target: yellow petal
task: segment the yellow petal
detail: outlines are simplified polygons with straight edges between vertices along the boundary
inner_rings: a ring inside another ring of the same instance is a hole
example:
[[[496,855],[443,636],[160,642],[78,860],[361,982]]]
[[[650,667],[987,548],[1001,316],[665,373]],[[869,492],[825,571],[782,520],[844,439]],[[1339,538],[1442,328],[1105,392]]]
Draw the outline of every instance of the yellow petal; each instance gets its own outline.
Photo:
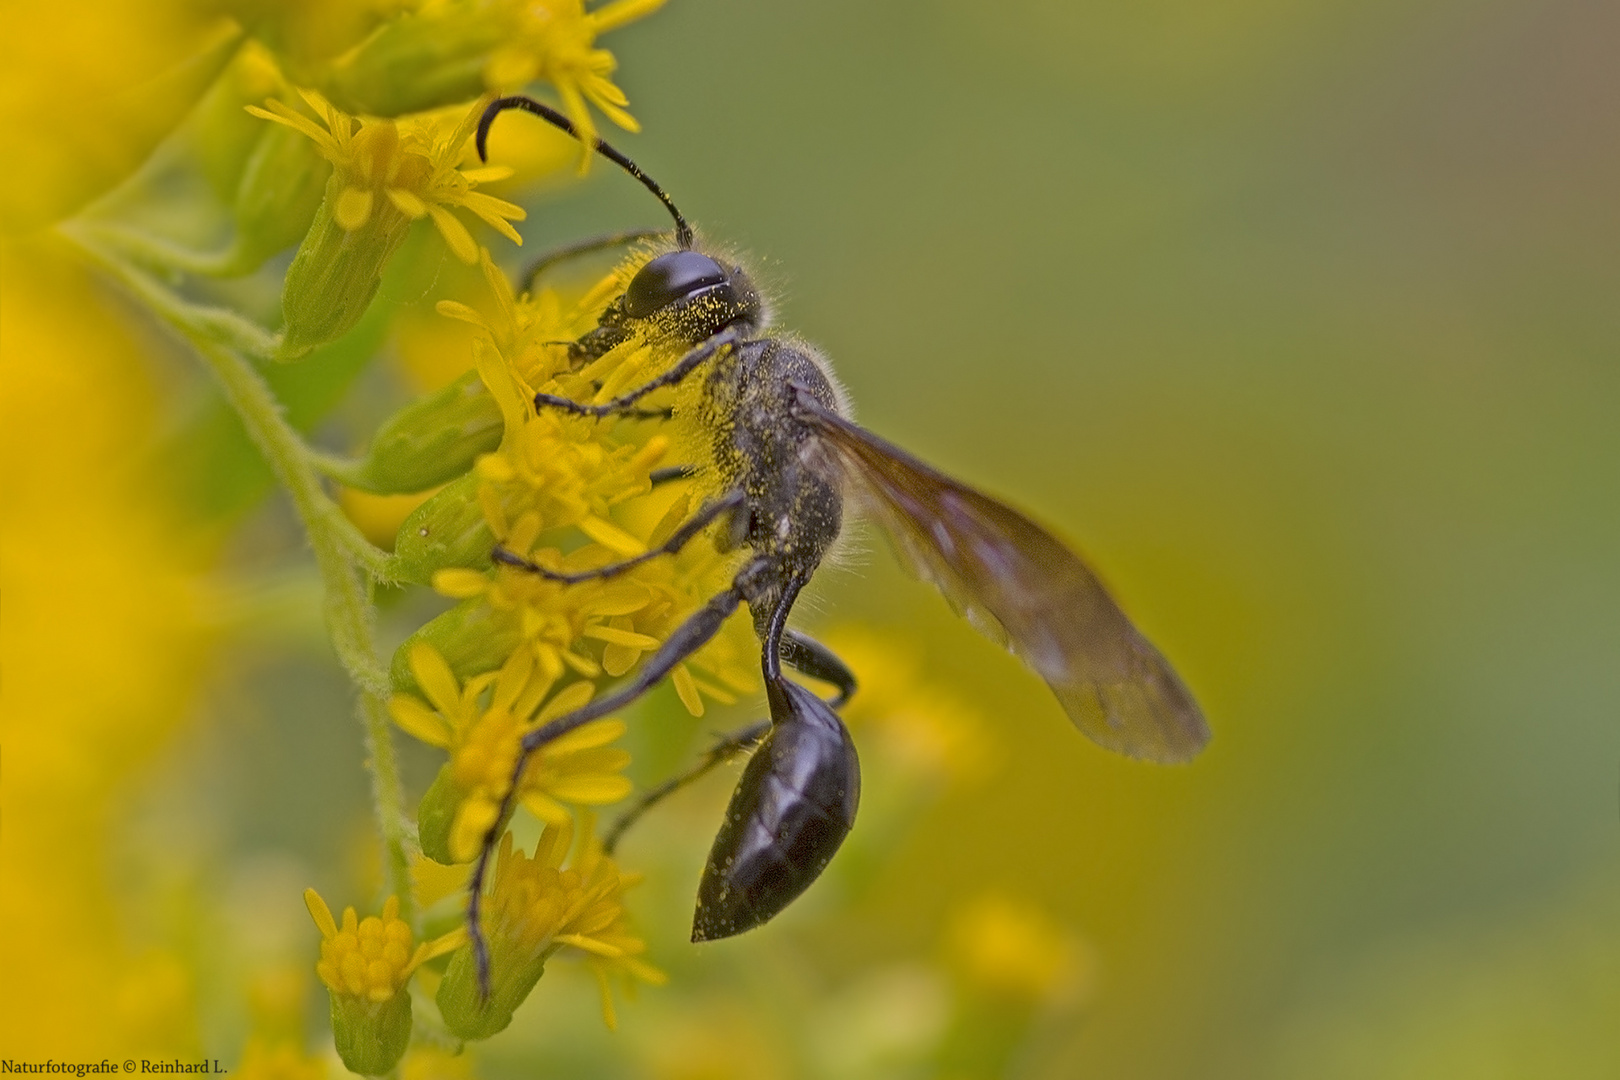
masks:
[[[607,745],[624,734],[628,727],[623,721],[611,717],[591,721],[560,737],[547,745],[546,753],[556,755],[576,752]],[[569,708],[578,708],[577,704]],[[582,700],[579,705],[586,703]]]
[[[340,193],[333,208],[333,220],[346,231],[352,232],[364,226],[370,217],[374,200],[371,190],[349,187]]]
[[[388,708],[397,726],[420,741],[441,748],[448,748],[451,741],[449,728],[440,715],[426,708],[411,695],[399,695],[389,699]]]
[[[643,650],[610,644],[603,650],[602,661],[603,670],[610,676],[617,677],[629,671],[639,659]]]
[[[450,300],[441,300],[435,305],[435,309],[440,315],[474,325],[487,330],[488,326],[482,316],[473,309],[464,304]]]
[[[601,776],[564,777],[548,785],[549,792],[556,797],[565,801],[593,805],[603,805],[619,801],[627,796],[632,790],[632,785],[628,778],[620,776]]]
[[[532,650],[518,649],[510,656],[500,670],[491,706],[491,711],[507,712],[527,685],[535,664]]]
[[[478,248],[467,229],[455,215],[443,207],[436,204],[429,204],[425,207],[454,255],[463,262],[471,265],[478,261]]]
[[[564,663],[586,679],[596,679],[601,673],[600,667],[593,660],[568,650],[564,650],[559,654]]]
[[[549,826],[560,827],[572,821],[568,809],[545,793],[531,790],[523,793],[521,800],[526,809]]]
[[[703,701],[687,665],[683,663],[674,670],[672,680],[678,696],[691,715],[695,717],[702,717],[705,710]]]
[[[616,959],[624,955],[624,951],[616,946],[580,935],[572,934],[559,934],[552,939],[557,942],[574,946],[592,954],[611,959]]]
[[[431,645],[425,642],[418,642],[413,645],[409,654],[409,665],[419,685],[429,700],[445,717],[454,715],[459,711],[461,700],[461,690],[450,668],[439,652]]]
[[[660,644],[658,640],[647,635],[603,625],[590,625],[583,630],[582,635],[613,644],[645,650],[656,648]]]
[[[489,579],[479,571],[463,568],[445,568],[434,573],[432,580],[432,587],[442,595],[459,599],[463,599],[483,594],[489,588]]]
[[[409,191],[397,188],[388,188],[385,193],[392,204],[406,216],[414,220],[423,217],[428,211],[428,207],[421,198]]]
[[[514,175],[515,171],[511,166],[503,165],[493,165],[459,170],[465,179],[474,184],[500,181]]]
[[[650,600],[650,593],[645,586],[633,581],[624,581],[604,587],[592,600],[591,610],[599,614],[612,617],[633,614],[645,608]]]
[[[653,13],[663,6],[664,0],[615,0],[587,14],[586,20],[596,34],[608,32]]]
[[[543,723],[576,709],[589,702],[594,695],[596,687],[588,681],[575,681],[560,691],[549,701],[536,718],[536,723]]]
[[[592,540],[622,555],[631,556],[642,554],[645,550],[644,544],[618,527],[595,515],[588,515],[578,523],[580,530]]]
[[[335,938],[338,933],[338,928],[324,899],[312,888],[307,888],[303,894],[306,906],[324,938]]]

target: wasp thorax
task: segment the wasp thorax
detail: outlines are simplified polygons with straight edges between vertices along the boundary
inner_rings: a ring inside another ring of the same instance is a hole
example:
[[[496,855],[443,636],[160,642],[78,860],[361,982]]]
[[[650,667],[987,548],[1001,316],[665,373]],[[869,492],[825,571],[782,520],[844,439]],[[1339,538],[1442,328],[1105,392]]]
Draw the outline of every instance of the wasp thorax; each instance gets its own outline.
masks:
[[[729,268],[710,256],[691,250],[678,250],[653,258],[634,275],[623,297],[623,311],[629,318],[667,320],[681,337],[698,342],[732,325],[748,332],[758,324],[761,308],[758,294],[740,267]]]

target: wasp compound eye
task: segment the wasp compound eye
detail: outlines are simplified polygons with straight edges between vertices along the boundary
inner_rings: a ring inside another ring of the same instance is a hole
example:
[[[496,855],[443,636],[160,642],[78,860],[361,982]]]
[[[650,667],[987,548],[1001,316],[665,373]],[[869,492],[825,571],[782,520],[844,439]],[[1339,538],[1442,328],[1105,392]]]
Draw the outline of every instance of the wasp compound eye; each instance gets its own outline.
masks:
[[[650,261],[638,271],[629,284],[624,297],[625,314],[634,318],[645,318],[675,306],[702,297],[711,297],[729,306],[733,299],[728,277],[722,266],[709,256],[689,249],[665,254]]]

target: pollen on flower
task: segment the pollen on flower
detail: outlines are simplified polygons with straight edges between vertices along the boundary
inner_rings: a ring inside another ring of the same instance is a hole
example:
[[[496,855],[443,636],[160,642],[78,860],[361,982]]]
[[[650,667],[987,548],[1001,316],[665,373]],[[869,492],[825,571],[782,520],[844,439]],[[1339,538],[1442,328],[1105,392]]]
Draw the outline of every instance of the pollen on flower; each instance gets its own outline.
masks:
[[[402,121],[370,117],[358,119],[339,110],[314,90],[301,90],[300,94],[322,123],[272,97],[264,108],[249,106],[247,111],[306,134],[334,166],[332,214],[338,225],[351,234],[363,228],[381,212],[392,211],[411,221],[430,216],[451,251],[468,264],[477,262],[479,249],[463,222],[451,210],[466,209],[514,242],[523,242],[509,221],[523,220],[527,213],[519,206],[475,190],[478,184],[505,178],[512,170],[501,166],[463,169],[459,167],[484,102],[477,103],[445,134],[435,117],[417,117]]]

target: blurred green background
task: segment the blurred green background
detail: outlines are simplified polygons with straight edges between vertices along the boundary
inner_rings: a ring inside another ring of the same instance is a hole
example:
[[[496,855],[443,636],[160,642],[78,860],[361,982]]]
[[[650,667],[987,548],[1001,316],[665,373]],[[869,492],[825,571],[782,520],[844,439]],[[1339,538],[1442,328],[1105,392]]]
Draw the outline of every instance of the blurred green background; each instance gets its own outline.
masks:
[[[983,713],[1000,761],[987,781],[919,793],[867,735],[863,819],[833,871],[780,921],[742,939],[695,950],[684,943],[691,895],[728,784],[717,779],[625,845],[625,865],[650,872],[635,903],[655,961],[675,978],[622,1011],[623,1031],[605,1036],[583,981],[556,964],[510,1033],[479,1050],[479,1074],[678,1078],[857,1075],[831,1048],[870,1022],[925,1030],[941,938],[965,900],[993,892],[1031,902],[1083,939],[1096,968],[1088,1006],[1051,1017],[1008,1068],[1038,1078],[1612,1077],[1620,1074],[1620,428],[1620,69],[1612,61],[1620,10],[1596,2],[1368,3],[777,3],[680,0],[609,40],[644,135],[609,135],[663,183],[712,240],[748,251],[780,299],[779,322],[827,349],[870,428],[1034,514],[1081,547],[1204,702],[1215,740],[1191,766],[1164,769],[1114,758],[1075,734],[1042,684],[898,570],[877,536],[856,572],[827,569],[803,621],[917,643],[928,681]],[[313,883],[336,904],[367,902],[353,865],[374,846],[347,689],[312,619],[303,541],[278,498],[239,532],[226,565],[269,586],[247,606],[283,612],[303,633],[248,639],[200,711],[205,718],[129,815],[132,881],[158,851],[283,937],[264,950],[314,955],[298,892]],[[531,199],[523,255],[594,232],[662,222],[656,204],[623,176],[599,166],[587,182]],[[665,690],[630,734],[640,780],[655,780],[725,717],[675,724]],[[398,380],[368,370],[322,439],[338,448],[400,401]],[[204,461],[244,503],[260,494],[247,459]],[[383,634],[398,640],[434,602],[391,595]],[[440,757],[410,745],[406,777],[419,792]],[[861,1076],[928,1076],[874,1054]],[[403,308],[431,289],[414,278],[383,297]],[[699,1024],[732,1049],[681,1050]],[[930,808],[912,828],[895,806]]]
[[[879,959],[931,941],[949,897],[988,882],[1037,899],[1092,941],[1102,968],[1095,1008],[1028,1071],[1049,1077],[1614,1076],[1620,1068],[1620,858],[1617,854],[1620,686],[1620,67],[1612,61],[1620,8],[1584,0],[1417,4],[1308,2],[692,3],[624,31],[614,42],[644,136],[618,139],[715,239],[754,253],[781,294],[780,320],[830,352],[869,426],[946,469],[1035,512],[1081,546],[1205,703],[1215,740],[1191,767],[1159,768],[1118,760],[1077,737],[1043,687],[902,575],[879,540],[859,574],[824,573],[827,620],[858,620],[917,639],[992,720],[1009,758],[987,789],[945,798],[848,918],[846,946]],[[565,199],[603,229],[659,218],[646,196],[606,169]],[[541,212],[527,243],[549,241]]]

